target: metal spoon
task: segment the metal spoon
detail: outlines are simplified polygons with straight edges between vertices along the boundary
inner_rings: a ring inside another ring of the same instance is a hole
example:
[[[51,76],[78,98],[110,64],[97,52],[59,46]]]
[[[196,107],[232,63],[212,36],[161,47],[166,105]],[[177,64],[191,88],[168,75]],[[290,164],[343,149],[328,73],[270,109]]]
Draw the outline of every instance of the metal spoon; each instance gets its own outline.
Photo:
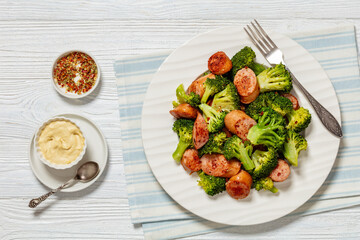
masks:
[[[77,171],[76,175],[71,179],[59,187],[55,189],[54,189],[38,198],[33,199],[29,202],[29,206],[30,208],[34,208],[40,204],[42,202],[48,198],[48,197],[64,188],[65,188],[77,181],[84,182],[88,182],[94,179],[99,173],[99,165],[95,162],[90,161],[85,163],[78,168]]]

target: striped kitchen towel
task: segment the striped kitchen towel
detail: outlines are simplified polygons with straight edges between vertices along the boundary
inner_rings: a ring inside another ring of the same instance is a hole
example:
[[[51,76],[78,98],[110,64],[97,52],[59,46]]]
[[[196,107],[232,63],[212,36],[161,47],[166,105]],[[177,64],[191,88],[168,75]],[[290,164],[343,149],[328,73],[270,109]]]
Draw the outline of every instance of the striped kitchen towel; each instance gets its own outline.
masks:
[[[130,210],[133,223],[142,223],[145,237],[149,239],[174,238],[188,236],[215,231],[227,231],[230,227],[206,221],[194,215],[181,207],[165,193],[154,177],[147,163],[142,144],[141,133],[141,114],[143,102],[149,83],[161,64],[170,53],[170,51],[153,54],[119,58],[114,63],[119,101],[119,108],[121,123],[123,152]],[[278,224],[285,218],[290,218],[296,215],[306,215],[360,204],[360,165],[357,160],[360,149],[360,79],[354,26],[341,26],[333,28],[291,35],[291,37],[310,52],[320,63],[327,73],[336,91],[340,104],[344,137],[341,142],[339,152],[334,166],[325,182],[319,190],[309,201],[292,213],[271,224]],[[250,228],[261,228],[261,224]]]

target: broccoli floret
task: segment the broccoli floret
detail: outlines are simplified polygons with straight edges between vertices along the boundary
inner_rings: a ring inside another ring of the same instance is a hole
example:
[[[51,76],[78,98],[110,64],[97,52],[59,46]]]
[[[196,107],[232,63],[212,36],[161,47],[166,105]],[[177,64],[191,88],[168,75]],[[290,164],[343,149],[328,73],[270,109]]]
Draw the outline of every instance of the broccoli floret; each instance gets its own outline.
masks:
[[[305,138],[299,134],[291,130],[288,130],[285,141],[283,150],[282,151],[285,158],[294,166],[298,166],[298,160],[299,152],[302,150],[306,150],[307,148],[307,142]]]
[[[277,165],[278,164],[276,151],[269,147],[267,151],[256,150],[252,155],[252,159],[254,163],[255,167],[255,168],[252,173],[253,179],[260,179],[266,177],[268,177],[271,172]]]
[[[242,164],[247,171],[254,169],[255,166],[251,158],[252,150],[253,150],[252,145],[248,142],[243,143],[240,138],[235,135],[231,136],[233,137],[228,138],[224,145],[223,151],[225,159],[229,160],[233,158],[236,158],[242,162]]]
[[[269,177],[265,177],[267,178],[262,178],[254,181],[254,183],[253,183],[256,190],[259,191],[262,189],[271,191],[273,193],[277,193],[278,191],[279,190],[275,187],[273,182],[271,178]]]
[[[307,128],[311,121],[311,116],[310,111],[302,107],[296,110],[293,110],[286,114],[287,119],[288,117],[288,122],[289,122],[286,128],[292,130],[296,132],[300,132],[306,128]]]
[[[261,72],[257,77],[260,88],[260,92],[277,91],[289,92],[292,88],[292,81],[290,73],[286,70],[284,65],[283,64],[279,64],[274,67],[270,68],[269,68]]]
[[[199,157],[200,157],[206,154],[218,153],[222,153],[222,147],[226,139],[226,134],[223,132],[219,133],[210,134],[209,139],[204,146],[200,149],[199,150]]]
[[[219,131],[224,127],[224,119],[226,114],[227,113],[218,111],[212,107],[206,104],[200,104],[199,107],[202,111],[204,116],[204,118],[208,125],[208,129],[210,133],[218,132]]]
[[[253,145],[259,145],[263,144],[264,145],[275,149],[279,149],[282,147],[285,140],[285,136],[286,132],[284,127],[285,121],[283,117],[272,109],[264,106],[261,110],[258,122],[258,124],[251,127],[248,133],[247,137]]]
[[[274,101],[270,102],[269,100],[268,105],[268,106],[283,116],[292,111],[293,110],[293,106],[292,102],[288,98],[278,95],[277,96],[277,97],[272,100]]]
[[[261,108],[264,107],[269,107],[271,108],[283,116],[287,113],[292,111],[292,102],[288,99],[274,92],[264,92],[266,93],[261,93],[256,99],[256,100],[249,104],[249,105],[245,110],[247,114],[255,120],[256,120],[260,117],[259,113],[261,112]]]
[[[194,107],[196,107],[201,103],[200,101],[200,97],[199,95],[192,92],[188,95],[186,93],[183,84],[180,84],[176,90],[176,94],[178,102],[174,101],[173,102],[173,106],[174,108],[183,103],[187,103]]]
[[[193,120],[185,119],[179,119],[174,122],[173,127],[173,131],[177,133],[179,137],[179,142],[176,149],[173,154],[173,159],[179,163],[180,162],[184,152],[192,143],[192,134],[193,130],[194,122]]]
[[[248,67],[254,71],[255,75],[259,75],[260,73],[266,69],[267,69],[267,67],[259,63],[257,63],[253,61]]]
[[[213,196],[224,191],[226,188],[226,184],[225,186],[226,180],[227,179],[219,177],[215,177],[210,175],[205,174],[202,170],[198,171],[198,174],[200,178],[198,181],[198,185],[201,186],[208,195]]]
[[[254,59],[256,56],[255,52],[250,48],[251,47],[246,46],[233,56],[231,59],[233,66],[232,70],[232,74],[235,76],[238,71],[246,66],[248,66],[252,64]]]
[[[229,83],[224,90],[223,90],[215,95],[212,103],[212,107],[219,110],[227,112],[234,110],[240,109],[240,98],[238,94],[237,90],[234,84],[233,83]]]
[[[215,75],[215,78],[207,78],[205,82],[204,83],[205,90],[203,95],[201,99],[201,103],[206,103],[208,99],[208,98],[225,89],[225,87],[231,82],[228,79],[220,75]]]

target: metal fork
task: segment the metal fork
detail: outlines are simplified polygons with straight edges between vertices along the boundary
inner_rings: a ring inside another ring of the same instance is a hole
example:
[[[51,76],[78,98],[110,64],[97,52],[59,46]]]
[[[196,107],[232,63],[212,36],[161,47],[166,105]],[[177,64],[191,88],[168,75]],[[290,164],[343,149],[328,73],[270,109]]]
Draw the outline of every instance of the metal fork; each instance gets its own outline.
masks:
[[[269,64],[273,66],[281,63],[286,66],[283,56],[282,52],[271,39],[258,22],[254,19],[256,25],[251,21],[252,28],[248,25],[244,29],[254,44],[269,63]],[[311,104],[323,124],[330,132],[339,137],[343,137],[342,131],[340,125],[331,113],[322,106],[309,92],[305,89],[291,72],[287,67],[287,69],[291,75],[293,83],[294,83],[300,88]]]

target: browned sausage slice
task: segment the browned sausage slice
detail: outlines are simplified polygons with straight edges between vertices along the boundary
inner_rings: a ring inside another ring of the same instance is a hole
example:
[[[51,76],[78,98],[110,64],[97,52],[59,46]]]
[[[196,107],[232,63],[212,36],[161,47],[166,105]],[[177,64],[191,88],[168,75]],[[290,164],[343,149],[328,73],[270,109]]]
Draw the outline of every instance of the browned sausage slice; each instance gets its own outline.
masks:
[[[299,109],[300,105],[299,107],[299,103],[296,97],[293,95],[289,93],[284,93],[286,94],[282,94],[282,96],[287,98],[291,101],[293,105],[293,109],[295,110]]]
[[[256,121],[249,116],[243,111],[239,110],[234,110],[229,113],[226,116],[224,122],[225,120],[225,125],[228,130],[232,133],[235,134],[243,140],[247,140],[248,131],[249,131],[251,127],[257,124]]]
[[[208,61],[208,68],[213,74],[218,75],[222,75],[230,71],[232,67],[232,62],[230,59],[224,52],[220,51],[218,52],[217,52],[210,57]]]
[[[206,174],[218,177],[224,175],[229,168],[229,164],[225,157],[221,154],[206,154],[201,157],[201,168]]]
[[[240,96],[240,99],[242,103],[248,104],[255,100],[258,96],[260,92],[260,90],[258,82],[255,73],[249,68],[245,67],[245,68],[240,69],[236,74],[234,78],[234,83]]]
[[[226,190],[231,197],[235,199],[241,199],[245,198],[249,195],[252,183],[252,178],[249,173],[244,170],[241,170],[238,174],[230,178],[229,180],[226,184]]]
[[[213,74],[208,74],[193,81],[189,87],[188,88],[186,92],[188,95],[191,92],[193,92],[199,95],[200,95],[200,99],[202,97],[205,91],[204,84],[207,78],[215,78],[215,75]]]
[[[239,172],[241,168],[241,162],[238,160],[233,159],[228,161],[229,165],[229,168],[227,169],[225,174],[220,177],[230,178],[238,173],[239,173]]]
[[[202,115],[198,112],[197,115],[197,117],[194,123],[193,132],[193,140],[194,146],[196,149],[200,149],[203,145],[204,146],[209,139],[209,132],[205,120]]]
[[[195,172],[201,170],[201,163],[200,159],[198,155],[198,151],[195,149],[187,149],[184,153],[182,157],[181,162],[182,165],[186,171]]]
[[[290,168],[287,162],[279,158],[277,167],[270,173],[270,177],[273,181],[278,182],[282,182],[286,180],[289,176],[291,172]]]
[[[197,109],[186,103],[184,103],[179,105],[174,109],[169,111],[171,115],[172,115],[176,118],[181,118],[194,119],[197,117],[197,113],[198,113]]]

